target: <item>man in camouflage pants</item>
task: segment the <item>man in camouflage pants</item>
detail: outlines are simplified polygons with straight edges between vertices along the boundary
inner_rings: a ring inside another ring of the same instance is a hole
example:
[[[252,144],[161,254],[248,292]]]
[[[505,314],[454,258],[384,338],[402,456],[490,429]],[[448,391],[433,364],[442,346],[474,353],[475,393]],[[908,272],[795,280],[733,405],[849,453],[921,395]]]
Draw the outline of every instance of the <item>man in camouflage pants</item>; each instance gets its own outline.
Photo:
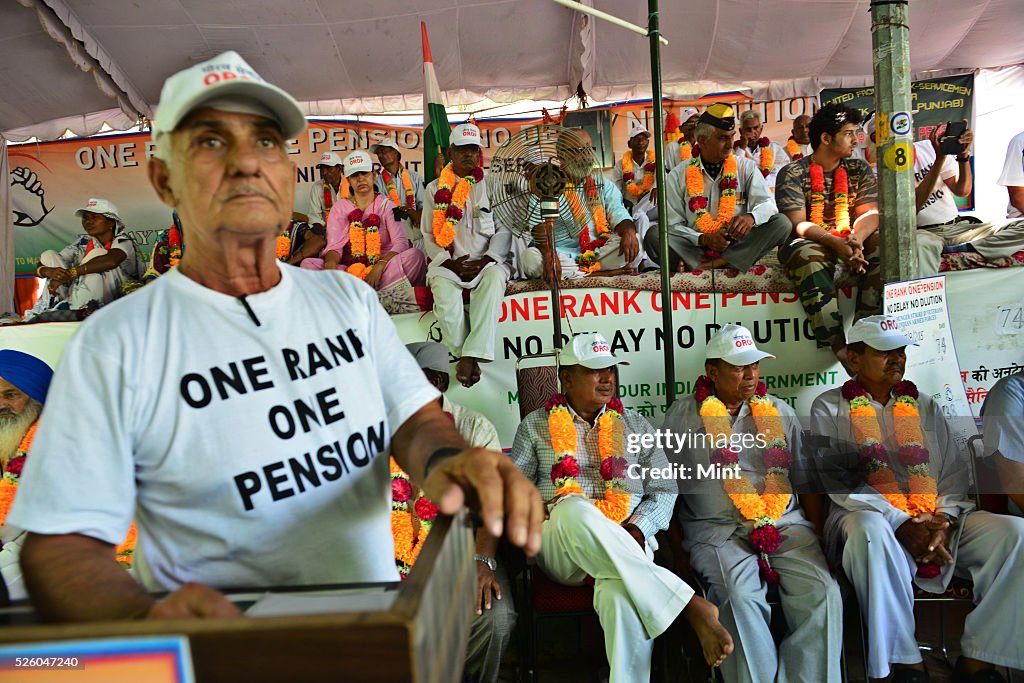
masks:
[[[852,158],[860,116],[858,111],[830,104],[818,111],[811,121],[812,154],[788,165],[780,171],[776,186],[776,202],[780,211],[792,220],[794,231],[789,243],[779,248],[779,259],[795,284],[802,304],[813,325],[817,346],[831,348],[841,362],[846,365],[846,346],[843,324],[838,308],[834,279],[837,263],[842,260],[857,279],[856,319],[877,313],[881,304],[880,259],[878,227],[877,184],[873,171],[865,161]],[[843,175],[848,189],[845,199],[836,186],[841,190]],[[820,218],[811,207],[823,202],[823,209]]]

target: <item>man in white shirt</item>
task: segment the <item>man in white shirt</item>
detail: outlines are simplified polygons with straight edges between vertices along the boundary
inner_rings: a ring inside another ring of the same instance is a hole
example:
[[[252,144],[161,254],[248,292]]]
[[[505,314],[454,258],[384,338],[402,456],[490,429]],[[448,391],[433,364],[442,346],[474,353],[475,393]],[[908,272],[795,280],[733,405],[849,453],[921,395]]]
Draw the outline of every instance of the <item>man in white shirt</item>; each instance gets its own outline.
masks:
[[[481,167],[481,141],[479,128],[469,123],[454,127],[446,156],[451,160],[425,190],[421,227],[428,261],[427,282],[433,294],[435,313],[443,335],[442,341],[458,362],[455,378],[464,386],[471,387],[481,379],[480,363],[494,360],[498,320],[506,283],[510,274],[512,234],[493,219],[488,198],[486,175]],[[468,320],[464,309],[463,292],[470,291]],[[468,193],[463,190],[463,184],[469,184]]]
[[[371,151],[376,155],[381,167],[375,178],[375,186],[378,193],[390,198],[397,208],[395,218],[401,220],[411,244],[421,251],[423,238],[420,229],[424,187],[422,176],[403,165],[401,153],[395,141],[389,138],[372,145]]]
[[[762,135],[764,126],[759,112],[753,108],[741,113],[739,121],[739,137],[736,143],[735,154],[753,161],[766,180],[771,192],[775,191],[776,178],[782,167],[789,163],[790,159],[783,148]]]
[[[611,181],[619,189],[628,209],[630,210],[653,190],[655,179],[655,161],[654,150],[649,149],[651,134],[643,125],[636,125],[630,131],[628,141],[629,151],[624,153],[612,169]]]
[[[317,166],[321,173],[321,178],[314,182],[310,190],[308,203],[309,209],[308,217],[310,224],[322,234],[327,223],[327,218],[330,210],[340,197],[348,197],[348,188],[346,182],[343,178],[343,163],[339,155],[333,152],[323,152]]]
[[[997,183],[1007,188],[1009,199],[1007,210],[1007,218],[1014,220],[1024,219],[1024,130],[1011,139],[1008,145],[1003,168]]]
[[[729,105],[715,104],[701,115],[696,134],[700,149],[698,157],[678,166],[668,177],[666,189],[666,222],[669,233],[669,269],[675,273],[683,262],[688,270],[703,270],[728,267],[744,272],[768,252],[788,240],[792,227],[788,218],[779,212],[764,177],[752,160],[731,153],[735,124],[734,110]],[[660,245],[658,228],[653,225],[644,238],[645,251],[653,260],[659,261]],[[735,200],[735,210],[722,216],[723,199],[731,194]],[[735,178],[727,178],[735,164]]]
[[[65,348],[40,426],[9,521],[29,532],[20,560],[35,607],[48,620],[235,617],[241,612],[219,591],[239,587],[397,581],[390,530],[388,452],[446,513],[455,512],[465,500],[479,499],[486,528],[535,553],[539,548],[543,509],[537,492],[501,454],[469,447],[437,404],[438,395],[404,348],[372,289],[345,273],[308,271],[279,264],[275,241],[293,213],[295,166],[287,153],[286,140],[302,136],[306,124],[302,109],[287,92],[263,80],[236,52],[227,52],[175,74],[165,82],[153,127],[155,150],[147,171],[159,198],[177,211],[190,237],[180,264],[129,298],[90,317]],[[113,552],[135,517],[139,531],[135,562],[142,585],[120,568]],[[147,590],[170,593],[157,601]]]
[[[681,163],[687,161],[692,158],[693,147],[696,143],[695,132],[700,113],[695,107],[682,107],[680,113],[680,121],[679,132],[683,137],[666,145],[665,156],[664,160],[666,173],[670,172]]]
[[[787,156],[790,161],[796,161],[812,153],[813,149],[810,143],[810,128],[811,116],[804,114],[794,119],[790,137],[787,141],[785,149]]]

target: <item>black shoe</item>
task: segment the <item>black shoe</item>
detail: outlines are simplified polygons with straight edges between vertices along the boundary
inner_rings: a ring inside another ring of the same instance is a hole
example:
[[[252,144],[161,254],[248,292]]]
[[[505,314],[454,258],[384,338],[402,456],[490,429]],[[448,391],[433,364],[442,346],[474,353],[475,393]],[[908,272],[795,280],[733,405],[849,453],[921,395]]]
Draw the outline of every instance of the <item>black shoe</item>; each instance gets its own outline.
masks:
[[[953,683],[1006,683],[1006,679],[997,671],[993,668],[986,669],[979,671],[972,675],[966,674],[963,670],[963,657],[959,657],[957,661],[951,679]]]
[[[891,683],[930,683],[930,678],[928,672],[909,668],[902,667],[900,668],[894,668]]]

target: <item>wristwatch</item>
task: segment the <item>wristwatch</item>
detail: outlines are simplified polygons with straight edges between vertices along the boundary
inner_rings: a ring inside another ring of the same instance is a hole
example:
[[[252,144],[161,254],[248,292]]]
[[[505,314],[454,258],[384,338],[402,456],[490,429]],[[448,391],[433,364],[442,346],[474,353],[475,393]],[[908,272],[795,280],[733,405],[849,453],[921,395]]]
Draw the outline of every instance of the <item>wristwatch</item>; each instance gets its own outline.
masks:
[[[497,562],[495,558],[485,556],[485,555],[476,554],[474,557],[475,561],[480,562],[487,566],[492,572],[496,571],[497,567]]]
[[[962,154],[955,157],[957,162],[962,163],[969,163],[972,159],[972,155],[968,154]]]
[[[958,522],[958,518],[948,513],[942,512],[940,515],[946,519],[949,524],[949,528],[951,529],[955,528]]]

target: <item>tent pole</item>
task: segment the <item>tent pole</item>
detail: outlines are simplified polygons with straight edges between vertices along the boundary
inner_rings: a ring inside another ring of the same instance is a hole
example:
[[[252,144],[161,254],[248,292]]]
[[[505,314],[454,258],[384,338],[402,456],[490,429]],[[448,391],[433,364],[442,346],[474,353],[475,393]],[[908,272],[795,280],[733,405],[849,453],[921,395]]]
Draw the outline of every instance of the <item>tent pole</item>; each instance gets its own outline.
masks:
[[[648,0],[648,33],[650,44],[652,84],[652,104],[654,119],[654,129],[652,137],[656,159],[656,185],[661,263],[661,296],[666,398],[666,409],[675,399],[674,338],[672,316],[672,299],[669,248],[665,209],[666,201],[663,118],[659,13],[658,0]]]
[[[871,0],[872,57],[875,87],[876,133],[877,146],[881,251],[881,276],[883,284],[915,278],[918,274],[915,193],[913,170],[913,134],[908,14],[908,0]]]

